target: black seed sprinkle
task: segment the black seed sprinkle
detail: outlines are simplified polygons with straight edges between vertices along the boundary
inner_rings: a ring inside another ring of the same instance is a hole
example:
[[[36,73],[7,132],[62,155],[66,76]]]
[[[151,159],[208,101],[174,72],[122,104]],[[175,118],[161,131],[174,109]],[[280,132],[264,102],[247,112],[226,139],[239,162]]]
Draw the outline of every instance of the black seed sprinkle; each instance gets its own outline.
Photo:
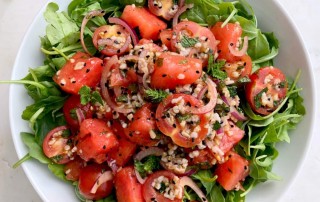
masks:
[[[230,42],[230,46],[233,46],[235,44],[231,43]]]
[[[221,50],[216,51],[219,53],[221,53]]]
[[[103,145],[103,149],[106,149],[106,145]]]
[[[197,70],[196,73],[199,74],[201,72]]]
[[[86,69],[86,73],[89,73],[90,71],[90,69]]]
[[[167,75],[168,74],[163,74],[162,77],[166,77]]]
[[[177,127],[176,124],[173,124],[173,127],[176,128]]]
[[[116,53],[120,53],[120,49],[116,51],[118,52]]]
[[[119,35],[122,33],[119,31],[116,33]]]

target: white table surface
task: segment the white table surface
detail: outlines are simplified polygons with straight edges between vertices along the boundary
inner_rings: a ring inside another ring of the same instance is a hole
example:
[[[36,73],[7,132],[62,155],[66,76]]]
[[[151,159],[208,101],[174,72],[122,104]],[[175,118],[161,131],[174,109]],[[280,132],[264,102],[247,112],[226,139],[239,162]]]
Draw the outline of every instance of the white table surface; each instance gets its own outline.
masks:
[[[11,137],[8,112],[8,103],[9,85],[0,85],[0,95],[1,99],[0,104],[0,195],[0,201],[21,202],[21,201],[28,202],[32,201],[37,202],[41,200],[31,185],[21,167],[13,170],[12,165],[18,160]],[[0,0],[0,80],[10,80],[11,72],[16,55],[25,32],[35,16],[43,5],[46,3],[46,0]],[[278,0],[286,9],[295,22],[303,37],[310,55],[316,80],[316,86],[320,86],[320,0]],[[314,122],[318,125],[313,135],[312,143],[307,156],[299,173],[294,182],[283,199],[283,201],[302,202],[300,201],[313,202],[319,201],[320,169],[320,142],[319,129],[320,117]],[[320,93],[317,93],[318,101],[320,101]],[[317,110],[317,116],[320,114]]]

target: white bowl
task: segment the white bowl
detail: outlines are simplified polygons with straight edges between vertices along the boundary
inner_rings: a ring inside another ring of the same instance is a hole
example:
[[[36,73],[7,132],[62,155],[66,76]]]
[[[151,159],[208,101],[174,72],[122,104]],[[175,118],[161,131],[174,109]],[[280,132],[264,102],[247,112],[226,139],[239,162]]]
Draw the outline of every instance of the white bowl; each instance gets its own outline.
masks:
[[[314,83],[311,64],[302,39],[289,16],[282,7],[276,0],[266,0],[260,1],[248,0],[254,9],[258,19],[259,27],[265,32],[274,32],[281,44],[280,53],[275,62],[275,66],[281,68],[288,76],[295,77],[298,69],[302,69],[302,74],[300,79],[298,85],[303,88],[302,95],[304,97],[307,114],[296,130],[290,132],[291,140],[291,144],[279,144],[277,147],[279,151],[279,156],[274,165],[273,171],[283,177],[282,181],[271,181],[259,185],[252,190],[248,196],[247,201],[251,202],[256,201],[264,202],[275,201],[280,201],[285,192],[293,182],[293,180],[297,174],[306,155],[309,145],[314,125],[315,111],[315,94]],[[59,180],[50,172],[46,166],[34,161],[29,161],[22,164],[25,172],[35,189],[44,201],[62,201],[66,202],[77,201],[72,186]],[[40,41],[39,36],[45,35],[45,28],[46,24],[43,17],[44,7],[37,16],[28,31],[22,43],[13,68],[12,79],[22,79],[27,73],[29,67],[36,67],[42,65],[44,57],[40,51]],[[30,131],[27,123],[21,119],[22,112],[28,104],[32,103],[23,86],[19,85],[12,85],[10,89],[10,120],[13,139],[18,156],[21,158],[28,152],[27,148],[20,139],[20,131]],[[61,10],[65,10],[69,1],[59,0],[55,0],[59,5]]]

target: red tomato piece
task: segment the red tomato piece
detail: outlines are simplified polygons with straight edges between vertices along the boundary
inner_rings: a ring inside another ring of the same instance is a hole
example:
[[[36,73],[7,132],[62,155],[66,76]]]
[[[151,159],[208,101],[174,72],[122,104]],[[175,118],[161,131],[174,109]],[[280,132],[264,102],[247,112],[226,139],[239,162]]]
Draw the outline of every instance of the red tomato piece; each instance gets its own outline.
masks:
[[[72,160],[66,164],[65,163],[64,172],[66,176],[66,179],[72,181],[76,181],[78,180],[80,175],[80,171],[85,165],[85,161],[78,157],[74,157],[76,158],[73,160]]]
[[[229,48],[229,46],[231,43],[234,47],[237,43],[242,34],[242,29],[240,25],[236,23],[228,23],[223,27],[221,27],[223,23],[224,22],[217,22],[211,29],[211,30],[215,37],[219,42],[217,46],[219,57],[218,55],[218,59],[224,59],[228,62],[233,62],[235,61],[237,57],[230,53]]]
[[[144,202],[144,200],[142,194],[142,186],[137,180],[134,169],[133,167],[125,167],[120,170],[120,171],[116,173],[114,183],[116,191],[117,201],[120,202]]]
[[[271,66],[267,67],[261,68],[253,74],[250,77],[251,82],[245,86],[245,90],[246,98],[250,106],[253,111],[262,115],[267,115],[274,111],[281,103],[285,99],[287,92],[287,86],[288,86],[286,78],[282,71],[279,69]]]
[[[111,129],[107,125],[104,121],[97,119],[86,119],[81,123],[80,127],[80,131],[77,137],[78,139],[77,152],[80,157],[86,161],[88,161],[93,158],[97,163],[101,163],[106,160],[106,154],[112,149],[118,146],[119,142]]]
[[[103,54],[107,56],[120,55],[124,54],[125,52],[129,50],[129,44],[131,44],[131,39],[130,35],[128,31],[124,29],[124,27],[120,25],[103,25],[95,30],[92,40],[95,47],[98,50]]]
[[[127,5],[124,9],[120,19],[122,19],[128,23],[131,28],[135,28],[138,27],[142,38],[156,40],[158,39],[160,31],[167,28],[167,24],[161,20],[151,13],[150,14],[149,10],[143,7],[138,7],[131,5]]]
[[[218,165],[216,171],[215,169],[215,173],[218,177],[217,180],[220,185],[226,190],[228,191],[232,190],[237,186],[239,182],[245,179],[245,178],[249,173],[249,162],[244,158],[234,152],[231,152],[227,154],[228,159],[227,161],[223,163]]]
[[[92,164],[81,169],[79,177],[79,181],[78,186],[80,194],[87,199],[92,200],[98,200],[106,197],[111,194],[113,187],[113,181],[111,180],[105,182],[100,185],[95,193],[91,193],[91,191],[93,187],[101,175],[105,172],[107,172],[108,168],[106,165]]]
[[[198,59],[186,57],[178,55],[174,55],[169,53],[162,53],[157,59],[154,66],[154,71],[151,76],[151,87],[159,89],[175,89],[179,85],[183,85],[190,84],[194,83],[197,79],[199,79],[202,74],[202,61]]]
[[[46,136],[43,141],[42,147],[45,155],[56,163],[59,164],[64,164],[70,161],[70,160],[72,156],[71,147],[72,140],[70,144],[70,137],[69,139],[70,132],[67,126],[60,126],[51,130]]]
[[[175,14],[178,10],[178,5],[172,0],[158,0],[156,1],[152,0],[148,0],[148,5],[150,12],[151,12],[157,16],[160,16],[167,20],[169,20],[173,18]]]
[[[173,31],[170,29],[164,29],[166,30],[162,30],[160,33],[160,39],[162,43],[163,44],[170,50],[172,50],[171,46],[171,42],[173,35]]]
[[[199,121],[197,125],[193,126],[192,130],[199,126],[200,130],[197,133],[197,137],[188,137],[182,134],[183,128],[177,120],[172,124],[168,123],[167,118],[165,114],[169,109],[175,106],[172,102],[173,99],[183,99],[186,104],[187,105],[200,107],[203,104],[198,99],[190,95],[182,94],[173,94],[170,95],[158,105],[156,112],[156,123],[160,131],[164,134],[172,138],[173,142],[179,146],[187,148],[193,147],[200,143],[206,136],[208,132],[208,128],[204,126],[206,126],[209,121],[204,114],[194,115],[199,117]]]
[[[219,147],[223,153],[226,153],[230,151],[244,136],[245,132],[238,127],[233,123],[230,121],[224,128],[224,134],[220,142]]]
[[[234,62],[230,63],[226,63],[226,64],[223,68],[226,72],[230,78],[232,80],[236,81],[244,77],[248,77],[251,75],[252,67],[252,61],[250,56],[246,55],[245,55],[241,57],[237,57]]]
[[[134,155],[137,148],[137,144],[132,142],[127,139],[125,134],[124,131],[124,130],[119,122],[114,120],[112,126],[114,133],[115,134],[118,136],[118,140],[119,144],[116,148],[112,149],[108,154],[110,161],[112,161],[114,160],[117,167],[122,167],[128,163],[132,158],[133,154]]]
[[[216,41],[215,37],[211,31],[206,27],[203,27],[196,23],[191,21],[185,21],[178,23],[173,29],[173,37],[171,41],[171,47],[173,51],[176,51],[185,56],[190,56],[197,55],[198,58],[202,58],[202,59],[206,64],[208,57],[204,57],[201,55],[206,55],[210,54],[215,53],[216,49]],[[191,38],[197,41],[198,42],[193,45],[191,45],[185,46],[183,42],[182,44],[183,38]],[[185,50],[189,49],[189,51]]]
[[[68,125],[71,129],[76,130],[79,128],[79,124],[76,112],[76,109],[80,109],[83,113],[85,116],[85,118],[92,118],[93,112],[90,108],[91,105],[90,104],[84,105],[81,104],[79,95],[71,95],[66,101],[64,104],[63,109],[64,116]]]
[[[199,154],[200,155],[194,156],[195,157],[189,159],[190,164],[193,165],[199,166],[202,169],[208,169],[212,167],[216,162],[215,158],[211,153],[208,148],[204,148],[206,149],[198,150]]]
[[[135,113],[133,117],[133,122],[129,123],[128,127],[124,129],[126,137],[131,141],[140,145],[147,146],[154,146],[158,141],[159,140],[153,139],[151,139],[150,134],[151,129],[152,131],[156,130],[156,126],[155,119],[152,115],[151,106],[151,104],[145,104]]]
[[[138,77],[134,70],[133,69],[129,69],[125,74],[125,76],[122,74],[120,68],[119,70],[119,66],[116,66],[111,72],[110,80],[110,84],[109,87],[117,87],[115,86],[124,87],[128,87],[129,85],[138,81]]]
[[[94,57],[90,57],[87,53],[77,52],[71,59],[67,61],[60,71],[59,71],[54,75],[53,80],[60,86],[62,90],[71,94],[78,94],[80,88],[84,86],[95,87],[100,81],[102,73],[103,65],[102,66],[103,61],[101,59]]]
[[[156,179],[162,176],[168,178],[169,182],[172,183],[173,179],[177,176],[171,172],[167,171],[157,171],[149,176],[143,185],[143,191],[142,189],[143,196],[146,202],[160,201],[163,202],[181,202],[184,200],[177,198],[175,198],[172,200],[168,198],[167,198],[153,187],[152,184]]]

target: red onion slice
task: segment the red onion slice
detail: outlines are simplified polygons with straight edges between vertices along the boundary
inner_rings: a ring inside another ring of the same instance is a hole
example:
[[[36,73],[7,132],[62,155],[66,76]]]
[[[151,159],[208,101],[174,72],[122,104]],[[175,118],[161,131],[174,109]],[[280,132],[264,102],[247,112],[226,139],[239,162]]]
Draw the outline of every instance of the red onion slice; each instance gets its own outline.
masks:
[[[146,180],[146,178],[142,178],[142,177],[139,172],[135,169],[134,170],[135,174],[137,179],[140,184],[144,184]]]
[[[205,93],[208,89],[208,86],[205,86],[205,87],[201,89],[201,90],[198,94],[197,98],[200,100],[202,99]]]
[[[132,39],[134,45],[138,44],[138,37],[136,32],[123,20],[119,18],[113,17],[112,17],[108,19],[109,23],[112,23],[122,25],[129,33]]]
[[[85,116],[83,112],[80,108],[77,108],[76,111],[76,113],[79,125],[85,120]]]
[[[210,93],[210,99],[208,103],[205,106],[197,108],[195,107],[191,107],[189,108],[189,112],[193,114],[204,114],[209,112],[213,110],[216,104],[217,100],[218,92],[217,94],[216,85],[210,78],[207,78],[206,81],[208,88],[208,93]]]
[[[84,36],[83,38],[84,32],[84,30],[86,25],[90,19],[96,16],[100,16],[101,17],[105,15],[105,11],[103,10],[96,10],[88,12],[84,18],[83,18],[80,31],[80,38],[81,44],[85,52],[89,54],[90,55],[91,55],[86,46],[84,42]]]
[[[149,147],[149,148],[142,150],[135,155],[134,158],[136,160],[140,161],[144,158],[151,155],[157,156],[161,156],[163,154],[164,150],[160,148],[156,147]]]
[[[247,120],[247,117],[246,117],[241,113],[233,106],[230,106],[230,112],[233,117],[240,121],[244,121]]]
[[[243,46],[241,50],[237,50],[235,47],[235,46],[234,44],[232,47],[230,43],[228,47],[230,52],[230,53],[234,55],[235,56],[240,57],[246,54],[248,47],[248,37],[246,36],[244,37]]]
[[[185,0],[180,0],[178,4],[179,6],[180,7],[181,7],[185,5]]]
[[[98,177],[100,178],[98,178],[93,186],[90,191],[91,194],[95,194],[100,186],[104,183],[108,181],[113,179],[113,176],[111,171],[107,171],[105,172]]]
[[[174,16],[173,19],[172,25],[173,27],[177,25],[178,24],[178,20],[179,16],[187,10],[187,9],[191,9],[194,5],[192,4],[188,4],[186,5],[185,5],[180,8],[179,9]]]
[[[208,202],[208,201],[205,195],[198,186],[190,177],[185,176],[181,178],[180,177],[179,185],[182,189],[183,191],[184,186],[187,186],[191,188],[198,196],[201,200],[203,202]]]
[[[121,113],[127,114],[133,111],[133,109],[120,107],[115,103],[112,100],[109,94],[108,86],[106,86],[107,84],[108,77],[110,73],[111,67],[116,64],[118,64],[118,58],[116,55],[112,57],[104,64],[106,64],[103,70],[100,83],[101,88],[102,96],[110,107],[115,111]]]

